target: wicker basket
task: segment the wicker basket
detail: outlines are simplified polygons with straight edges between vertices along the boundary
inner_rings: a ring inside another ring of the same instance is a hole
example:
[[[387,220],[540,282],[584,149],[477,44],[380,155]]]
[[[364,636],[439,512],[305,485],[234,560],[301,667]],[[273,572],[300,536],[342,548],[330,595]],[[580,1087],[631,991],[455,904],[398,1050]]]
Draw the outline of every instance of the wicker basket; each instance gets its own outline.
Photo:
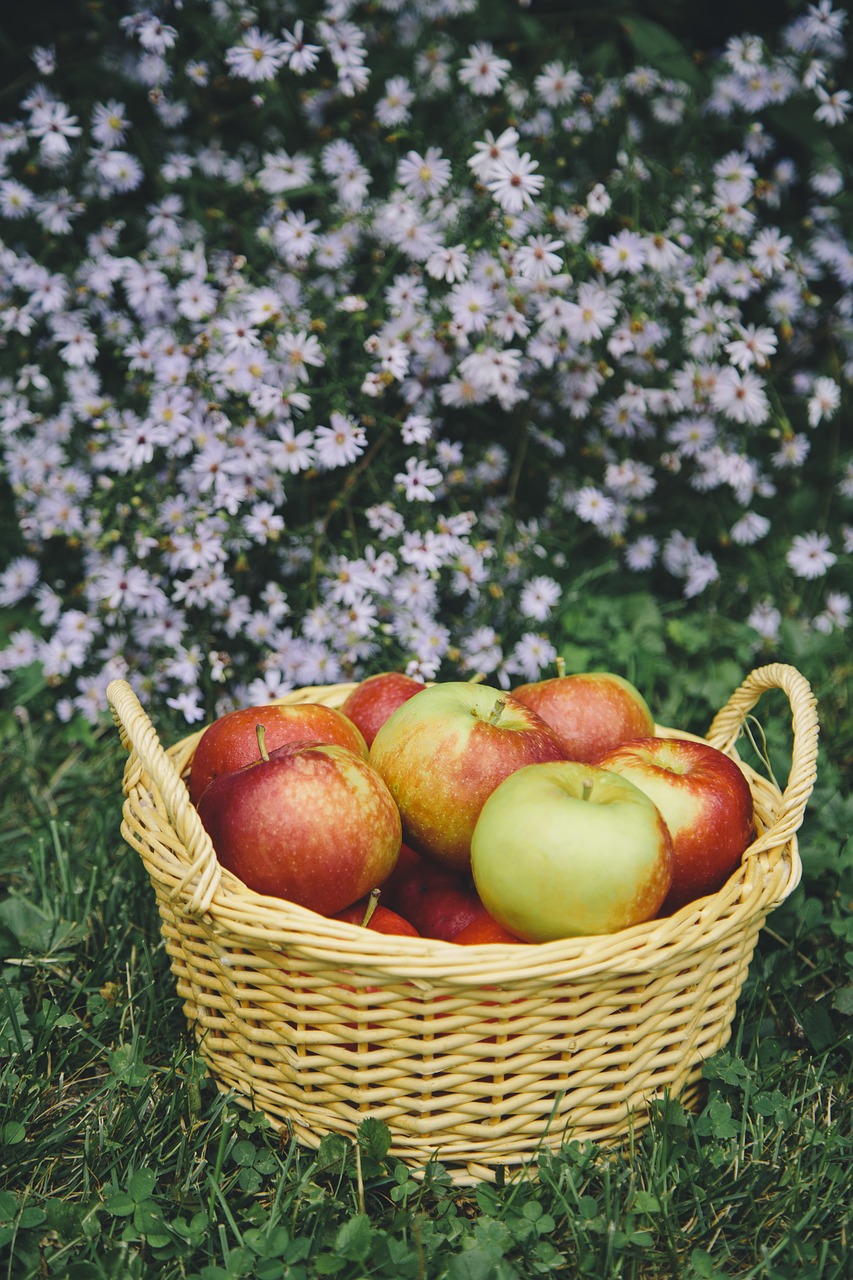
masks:
[[[706,739],[731,755],[747,715],[765,690],[782,688],[791,703],[793,740],[792,765],[785,791],[741,763],[754,795],[759,835],[723,889],[667,917],[613,934],[522,946],[498,944],[463,947],[442,941],[388,936],[331,920],[284,900],[258,895],[220,866],[183,783],[201,730],[166,751],[128,683],[114,680],[106,693],[129,756],[125,772],[122,834],[143,860],[156,893],[166,947],[187,1018],[217,1085],[313,1146],[329,1131],[352,1136],[366,1116],[384,1119],[392,1135],[392,1152],[417,1170],[438,1157],[459,1184],[490,1178],[496,1166],[531,1165],[541,1145],[555,1148],[568,1139],[613,1141],[647,1122],[649,1101],[668,1092],[689,1106],[698,1100],[702,1061],[725,1045],[759,931],[768,915],[798,884],[801,868],[795,837],[814,783],[818,732],[815,701],[806,680],[791,666],[776,664],[754,670],[715,718]],[[300,689],[280,700],[341,705],[352,684]]]

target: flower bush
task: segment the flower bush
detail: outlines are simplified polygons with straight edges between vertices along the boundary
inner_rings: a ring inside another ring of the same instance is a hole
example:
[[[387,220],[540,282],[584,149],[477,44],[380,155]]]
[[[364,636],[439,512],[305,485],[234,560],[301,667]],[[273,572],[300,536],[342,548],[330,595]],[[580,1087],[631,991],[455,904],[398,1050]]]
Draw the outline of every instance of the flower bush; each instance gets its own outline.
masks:
[[[561,602],[585,580],[614,591],[629,582],[660,597],[696,599],[746,623],[756,651],[775,642],[784,617],[824,633],[849,626],[853,466],[845,416],[853,370],[853,257],[847,192],[851,136],[844,9],[809,3],[771,39],[733,36],[710,62],[694,61],[647,23],[626,23],[608,50],[533,5],[454,0],[187,1],[135,11],[91,7],[89,43],[33,49],[26,88],[0,130],[0,441],[15,514],[0,562],[1,682],[12,686],[24,670],[43,672],[62,717],[103,715],[105,682],[121,674],[192,722],[225,707],[397,665],[426,678],[477,672],[504,686],[548,671],[562,643]]]

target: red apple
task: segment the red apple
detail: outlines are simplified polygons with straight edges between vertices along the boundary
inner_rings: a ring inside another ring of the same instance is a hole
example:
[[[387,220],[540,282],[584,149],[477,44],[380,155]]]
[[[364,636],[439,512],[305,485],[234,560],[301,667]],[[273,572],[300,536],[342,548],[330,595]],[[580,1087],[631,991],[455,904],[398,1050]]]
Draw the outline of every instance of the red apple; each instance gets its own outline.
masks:
[[[266,748],[269,753],[289,742],[308,741],[338,744],[367,759],[367,747],[362,735],[353,723],[338,710],[318,703],[296,703],[279,705],[262,705],[236,710],[224,715],[207,727],[196,746],[188,783],[191,799],[196,803],[207,785],[214,777],[234,771],[259,759],[257,727],[260,723],[264,727]]]
[[[396,912],[377,902],[378,894],[372,893],[333,915],[334,919],[361,926],[374,931],[391,935],[420,937],[418,930],[406,919]]]
[[[403,844],[395,870],[382,887],[382,897],[387,906],[411,922],[422,936],[445,940],[454,940],[459,932],[484,912],[484,907],[474,889],[464,877],[450,868],[422,857]]]
[[[480,915],[451,939],[454,943],[462,945],[496,944],[498,943],[523,944],[524,940],[518,937],[505,928],[487,912],[483,911]]]
[[[384,782],[363,758],[339,744],[290,743],[270,753],[268,758],[212,779],[199,800],[198,811],[221,863],[257,893],[282,897],[330,917],[386,881],[396,862],[401,842],[400,814]]]
[[[647,795],[628,779],[585,763],[565,761],[526,766],[505,779],[485,802],[472,840],[472,867],[475,884],[487,911],[506,929],[531,943],[572,936],[611,933],[652,919],[661,907],[672,881],[672,840],[663,818]]]
[[[513,690],[513,696],[538,713],[551,728],[562,746],[565,758],[583,762],[593,762],[604,752],[630,739],[654,735],[654,718],[645,700],[635,686],[621,676],[607,672],[591,672],[557,676],[520,686]]]
[[[674,852],[673,882],[661,912],[667,915],[694,899],[718,891],[733,872],[754,835],[753,798],[745,776],[731,758],[708,744],[687,739],[654,737],[625,744],[603,755],[597,765],[631,780],[651,798],[663,816],[672,836]]]
[[[424,683],[401,672],[384,672],[366,678],[353,689],[341,706],[341,710],[360,730],[368,747],[372,744],[377,732],[396,708],[425,688]]]
[[[461,872],[469,868],[471,835],[485,799],[503,779],[525,764],[565,758],[559,742],[540,716],[511,696],[481,683],[447,682],[431,685],[396,709],[378,732],[368,758],[387,783],[401,812],[405,842],[418,852]]]

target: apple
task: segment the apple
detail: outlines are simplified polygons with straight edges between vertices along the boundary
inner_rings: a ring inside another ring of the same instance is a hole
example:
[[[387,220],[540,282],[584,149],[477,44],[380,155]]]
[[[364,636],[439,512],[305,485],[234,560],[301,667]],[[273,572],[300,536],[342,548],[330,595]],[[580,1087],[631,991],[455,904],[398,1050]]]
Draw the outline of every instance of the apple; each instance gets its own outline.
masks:
[[[368,747],[372,744],[378,730],[396,708],[425,688],[424,683],[401,672],[394,671],[380,673],[366,678],[351,691],[342,705],[341,710],[360,730]]]
[[[335,914],[333,919],[354,924],[383,934],[420,937],[418,930],[406,919],[396,912],[378,902],[379,890],[373,889],[370,894]]]
[[[625,777],[576,761],[526,765],[501,783],[484,804],[472,837],[472,868],[475,885],[487,911],[510,932],[531,943],[572,936],[611,933],[654,918],[670,889],[673,867],[672,840],[662,816],[647,795]]]
[[[382,897],[387,906],[411,922],[421,936],[444,940],[455,940],[457,934],[484,912],[484,907],[472,885],[460,874],[448,867],[420,856],[404,844],[401,848],[396,868],[382,887]]]
[[[336,743],[367,759],[367,746],[360,731],[341,711],[318,703],[310,703],[274,704],[242,708],[225,714],[208,726],[203,733],[195,749],[188,783],[191,799],[197,802],[205,788],[214,777],[237,770],[259,758],[257,725],[264,725],[266,750],[270,752],[289,742],[304,741]]]
[[[643,696],[633,684],[617,674],[606,672],[590,672],[556,676],[520,686],[513,690],[513,696],[538,713],[552,729],[562,746],[567,759],[591,763],[604,752],[630,739],[653,736],[655,727],[653,715]]]
[[[384,782],[363,758],[340,744],[289,743],[239,770],[214,777],[200,797],[197,808],[220,862],[257,893],[282,897],[330,917],[387,880],[396,863],[402,838],[399,812]]]
[[[478,917],[453,937],[452,942],[461,945],[471,945],[504,943],[513,944],[524,944],[524,940],[515,935],[501,925],[485,909]]]
[[[484,801],[501,781],[520,767],[538,761],[560,760],[565,756],[556,737],[537,714],[510,695],[483,684],[468,682],[446,682],[431,685],[396,709],[379,730],[369,751],[369,761],[385,780],[401,812],[404,840],[416,851],[460,872],[469,869],[471,836]]]
[[[598,765],[631,780],[655,802],[671,832],[674,854],[673,882],[662,911],[668,915],[688,902],[719,890],[739,864],[743,853],[754,837],[753,799],[749,784],[734,760],[709,744],[688,739],[654,737],[627,743],[601,756]]]

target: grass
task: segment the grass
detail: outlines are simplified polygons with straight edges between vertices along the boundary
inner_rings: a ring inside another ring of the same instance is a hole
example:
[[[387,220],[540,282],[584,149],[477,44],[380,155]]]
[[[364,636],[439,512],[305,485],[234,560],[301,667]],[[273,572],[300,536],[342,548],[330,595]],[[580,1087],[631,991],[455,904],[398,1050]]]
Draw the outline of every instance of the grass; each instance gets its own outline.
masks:
[[[852,863],[845,835],[853,825],[853,799],[842,787],[842,762],[823,749],[819,778],[803,831],[804,882],[762,933],[728,1047],[705,1065],[707,1093],[699,1114],[689,1114],[672,1098],[656,1107],[650,1125],[618,1152],[569,1144],[540,1161],[538,1175],[455,1189],[438,1162],[420,1182],[387,1153],[387,1131],[367,1120],[354,1143],[330,1136],[316,1152],[301,1148],[218,1092],[188,1036],[160,938],[153,892],[118,832],[122,751],[111,729],[86,735],[16,713],[0,720],[0,872],[8,892],[0,903],[0,1280],[37,1277],[221,1280],[238,1276],[485,1280],[538,1276],[774,1280],[843,1280],[849,1273],[853,1160],[851,1139]],[[833,741],[848,741],[840,722]]]

